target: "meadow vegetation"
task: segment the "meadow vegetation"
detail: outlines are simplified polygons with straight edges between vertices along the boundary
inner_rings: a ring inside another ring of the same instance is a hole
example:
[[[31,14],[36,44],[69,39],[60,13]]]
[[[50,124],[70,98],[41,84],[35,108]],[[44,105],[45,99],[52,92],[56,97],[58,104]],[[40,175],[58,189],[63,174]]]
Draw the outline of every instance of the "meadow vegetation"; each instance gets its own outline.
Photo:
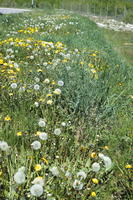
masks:
[[[90,21],[87,17],[83,17],[64,10],[36,10],[31,13],[0,16],[0,89],[0,187],[1,191],[0,196],[0,200],[38,200],[90,200],[96,199],[99,200],[131,200],[133,197],[133,189],[132,177],[133,169],[131,153],[132,153],[132,143],[133,130],[132,117],[133,111],[132,76],[133,68],[114,51],[110,43],[104,38],[103,33],[94,22]]]
[[[106,16],[112,16],[118,19],[120,19],[124,21],[124,22],[133,23],[133,1],[131,0],[66,0],[33,0],[34,4],[33,7],[42,8],[46,8],[46,7],[50,9],[52,8],[65,9],[81,12],[90,13],[94,15]],[[1,6],[12,7],[29,7],[29,9],[32,5],[32,0],[26,1],[28,0],[0,0],[0,4]]]

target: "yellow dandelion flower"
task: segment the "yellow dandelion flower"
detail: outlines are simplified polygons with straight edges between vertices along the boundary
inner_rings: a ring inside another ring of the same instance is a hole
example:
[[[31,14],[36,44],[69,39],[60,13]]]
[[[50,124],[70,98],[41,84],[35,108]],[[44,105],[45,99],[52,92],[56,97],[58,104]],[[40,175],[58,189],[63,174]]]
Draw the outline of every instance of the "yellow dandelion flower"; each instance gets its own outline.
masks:
[[[133,166],[129,164],[128,164],[124,167],[127,169],[131,169]]]
[[[109,150],[109,147],[107,146],[102,147],[106,150]]]
[[[22,136],[22,131],[21,133],[20,131],[15,134],[18,136]]]
[[[91,192],[91,197],[96,197],[96,193],[95,192]]]
[[[40,171],[42,168],[40,164],[36,164],[34,168],[35,170],[36,171]]]
[[[96,73],[97,71],[95,69],[91,69],[91,71],[92,73]]]
[[[92,157],[90,158],[96,158],[97,156],[98,155],[94,152],[92,152],[90,156]]]
[[[3,64],[4,62],[4,60],[2,59],[0,59],[0,64]]]
[[[40,159],[48,165],[48,160],[43,157]]]
[[[95,184],[98,184],[99,182],[99,180],[95,178],[92,178],[92,182]]]
[[[38,136],[39,136],[41,132],[39,131],[37,131],[35,135]]]
[[[94,53],[90,56],[96,56],[96,54]]]
[[[57,83],[54,81],[52,81],[51,84],[54,85]]]
[[[9,115],[8,115],[3,119],[6,121],[11,121],[11,119]]]
[[[50,93],[45,96],[50,97],[53,95]]]

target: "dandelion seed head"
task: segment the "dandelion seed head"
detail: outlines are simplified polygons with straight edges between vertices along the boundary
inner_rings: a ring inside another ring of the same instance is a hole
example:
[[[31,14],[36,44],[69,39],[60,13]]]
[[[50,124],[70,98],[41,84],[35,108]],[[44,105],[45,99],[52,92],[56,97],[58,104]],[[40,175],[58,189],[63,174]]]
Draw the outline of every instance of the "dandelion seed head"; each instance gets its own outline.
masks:
[[[34,141],[31,145],[31,147],[35,150],[37,150],[41,148],[41,143],[38,141]]]
[[[17,87],[17,83],[13,83],[10,85],[12,89],[16,89]]]
[[[97,172],[100,170],[100,166],[99,163],[95,162],[92,164],[92,171]]]
[[[61,134],[61,130],[58,128],[54,130],[54,134],[58,136]]]
[[[35,185],[31,186],[30,190],[31,194],[32,195],[36,197],[40,197],[43,193],[43,189],[42,185],[38,184],[33,184]]]
[[[40,132],[39,137],[41,140],[47,140],[48,138],[48,137],[47,133],[43,132]]]

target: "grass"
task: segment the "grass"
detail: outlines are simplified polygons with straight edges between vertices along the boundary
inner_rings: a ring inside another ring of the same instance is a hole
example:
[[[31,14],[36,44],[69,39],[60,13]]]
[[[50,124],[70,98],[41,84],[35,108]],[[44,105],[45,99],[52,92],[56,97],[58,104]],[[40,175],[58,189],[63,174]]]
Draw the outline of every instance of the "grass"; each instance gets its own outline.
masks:
[[[126,61],[130,64],[132,64],[133,62],[133,37],[132,32],[117,32],[109,30],[104,30],[104,34],[107,40],[108,40],[113,44],[114,48],[114,49],[118,51],[120,56],[126,59]]]
[[[18,200],[29,199],[65,200],[106,199],[115,200],[132,199],[132,169],[133,167],[131,158],[133,129],[132,122],[132,67],[121,59],[110,45],[110,41],[106,41],[103,33],[93,22],[82,16],[63,11],[45,10],[36,10],[30,13],[0,16],[1,30],[0,53],[0,90],[1,94],[0,103],[0,118],[1,122],[0,131],[0,172],[1,190],[0,199]],[[39,188],[34,191],[34,187]]]

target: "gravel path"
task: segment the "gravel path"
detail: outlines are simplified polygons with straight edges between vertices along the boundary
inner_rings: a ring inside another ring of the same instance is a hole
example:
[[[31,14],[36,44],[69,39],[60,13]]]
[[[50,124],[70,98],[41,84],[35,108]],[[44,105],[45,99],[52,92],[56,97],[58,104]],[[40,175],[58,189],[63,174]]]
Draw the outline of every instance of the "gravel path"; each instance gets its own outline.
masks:
[[[0,8],[0,13],[5,14],[19,13],[30,11],[32,10],[28,9],[24,9],[10,8]]]

